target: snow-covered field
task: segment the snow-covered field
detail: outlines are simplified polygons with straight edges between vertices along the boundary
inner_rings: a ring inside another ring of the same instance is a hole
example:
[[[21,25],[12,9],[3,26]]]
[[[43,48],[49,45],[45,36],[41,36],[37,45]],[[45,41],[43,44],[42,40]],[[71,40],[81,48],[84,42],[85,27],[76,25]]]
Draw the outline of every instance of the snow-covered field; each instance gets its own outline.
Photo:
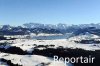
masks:
[[[10,43],[10,45],[4,46],[0,45],[0,47],[8,48],[10,47],[14,47],[12,46],[16,47],[20,47],[23,51],[28,51],[30,53],[35,49],[33,48],[39,45],[46,45],[44,46],[48,45],[52,45],[48,47],[51,48],[56,48],[60,46],[62,46],[64,48],[71,48],[75,49],[76,48],[80,48],[86,50],[94,51],[96,50],[100,50],[100,46],[99,44],[95,44],[95,46],[92,44],[86,44],[76,43],[72,40],[74,39],[74,40],[76,39],[77,41],[77,38],[80,39],[79,37],[73,37],[69,39],[64,38],[66,39],[47,40],[43,40],[31,39],[23,39],[9,40],[2,40],[1,39],[0,44],[6,42],[6,43]],[[39,55],[33,55],[35,54],[31,55],[21,55],[6,53],[2,52],[1,54],[0,52],[0,58],[2,58],[8,60],[12,60],[10,61],[14,64],[18,64],[23,66],[65,66],[64,62],[63,61],[59,62],[56,62],[55,65],[54,64],[53,58],[43,56]],[[7,64],[6,64],[1,61],[0,64],[0,66],[7,66]],[[40,50],[47,49],[44,47],[40,48],[42,47],[38,48]],[[71,66],[71,64],[67,64],[66,66]]]
[[[30,51],[32,50],[30,49],[35,47],[34,44],[39,45],[55,45],[54,48],[61,46],[65,47],[64,48],[68,47],[66,48],[81,48],[85,50],[94,50],[92,51],[96,50],[100,50],[100,46],[98,43],[95,47],[93,44],[78,44],[72,41],[65,39],[51,40],[40,40],[26,39],[17,39],[13,41],[13,44],[10,45],[13,46],[19,47],[24,50],[30,50]],[[11,43],[12,41],[7,41]],[[2,41],[0,41],[0,42],[4,42]]]
[[[12,54],[4,53],[0,53],[0,58],[5,58],[3,59],[11,60],[12,63],[17,64],[24,66],[65,66],[64,62],[62,61],[63,62],[59,62],[59,61],[54,63],[53,59],[51,58],[46,57],[38,55],[20,55]],[[0,66],[6,65],[5,66],[7,65],[4,64],[0,64]],[[66,66],[70,66],[68,65],[70,64],[66,65]]]

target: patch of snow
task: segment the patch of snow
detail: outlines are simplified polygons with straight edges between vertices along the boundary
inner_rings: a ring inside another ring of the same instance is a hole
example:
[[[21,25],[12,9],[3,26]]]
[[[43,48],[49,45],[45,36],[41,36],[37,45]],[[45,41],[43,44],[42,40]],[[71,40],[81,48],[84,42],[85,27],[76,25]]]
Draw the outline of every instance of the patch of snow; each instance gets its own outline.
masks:
[[[0,54],[0,58],[3,58],[8,60],[11,60],[12,63],[14,63],[14,64],[19,64],[24,66],[35,66],[41,64],[41,63],[45,63],[46,65],[48,63],[50,64],[48,66],[65,66],[65,65],[63,61],[59,61],[59,62],[58,61],[55,61],[55,63],[54,62],[52,58],[44,57],[44,56],[40,56],[40,55],[15,55],[15,54],[7,54],[7,53],[2,53]],[[67,65],[66,66],[69,66],[69,64]],[[54,64],[55,64],[55,65]],[[71,65],[70,66],[71,66]]]

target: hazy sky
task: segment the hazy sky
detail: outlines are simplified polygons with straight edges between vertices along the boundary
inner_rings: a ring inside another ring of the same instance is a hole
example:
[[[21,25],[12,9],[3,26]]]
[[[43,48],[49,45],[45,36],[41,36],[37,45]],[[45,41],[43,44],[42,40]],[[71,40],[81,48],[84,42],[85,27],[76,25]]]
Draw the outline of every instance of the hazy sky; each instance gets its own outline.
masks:
[[[5,24],[18,25],[22,25],[20,24],[31,22],[38,23],[55,24],[59,23],[74,24],[92,23],[100,23],[100,0],[0,0],[0,25]]]

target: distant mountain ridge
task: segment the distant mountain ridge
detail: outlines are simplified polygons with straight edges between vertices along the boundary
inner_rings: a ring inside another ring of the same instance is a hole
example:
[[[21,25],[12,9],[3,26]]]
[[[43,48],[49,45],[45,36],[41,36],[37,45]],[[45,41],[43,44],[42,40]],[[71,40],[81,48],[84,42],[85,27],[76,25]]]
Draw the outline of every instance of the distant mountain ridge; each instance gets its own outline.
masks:
[[[93,24],[87,24],[73,25],[69,25],[60,23],[56,25],[48,24],[33,23],[26,23],[21,26],[18,26],[14,27],[16,26],[4,25],[0,26],[0,34],[5,34],[10,35],[8,34],[12,35],[13,34],[18,35],[16,34],[21,35],[21,34],[24,35],[22,34],[36,33],[36,34],[41,33],[55,34],[62,33],[60,34],[72,33],[74,35],[84,34],[88,32],[89,33],[93,34],[100,35],[100,24],[98,24],[100,23],[96,24],[91,23]]]
[[[55,25],[51,24],[47,24],[35,23],[26,23],[22,25],[24,26],[22,27],[29,28],[47,28],[60,29],[65,29],[71,27],[79,28],[80,26],[80,28],[93,27],[100,28],[100,23],[95,24],[93,23],[89,24],[85,24],[73,25],[75,24],[70,25],[61,23],[59,23]]]

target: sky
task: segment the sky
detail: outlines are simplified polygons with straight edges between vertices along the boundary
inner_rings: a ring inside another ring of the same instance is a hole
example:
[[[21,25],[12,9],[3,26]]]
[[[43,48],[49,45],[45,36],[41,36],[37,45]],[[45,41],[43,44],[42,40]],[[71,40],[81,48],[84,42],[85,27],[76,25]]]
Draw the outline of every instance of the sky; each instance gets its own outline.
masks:
[[[67,24],[83,24],[96,23],[100,23],[100,0],[0,0],[0,25],[8,24],[13,25],[21,25],[25,23],[29,23],[31,22],[35,23],[52,24],[64,23]]]

